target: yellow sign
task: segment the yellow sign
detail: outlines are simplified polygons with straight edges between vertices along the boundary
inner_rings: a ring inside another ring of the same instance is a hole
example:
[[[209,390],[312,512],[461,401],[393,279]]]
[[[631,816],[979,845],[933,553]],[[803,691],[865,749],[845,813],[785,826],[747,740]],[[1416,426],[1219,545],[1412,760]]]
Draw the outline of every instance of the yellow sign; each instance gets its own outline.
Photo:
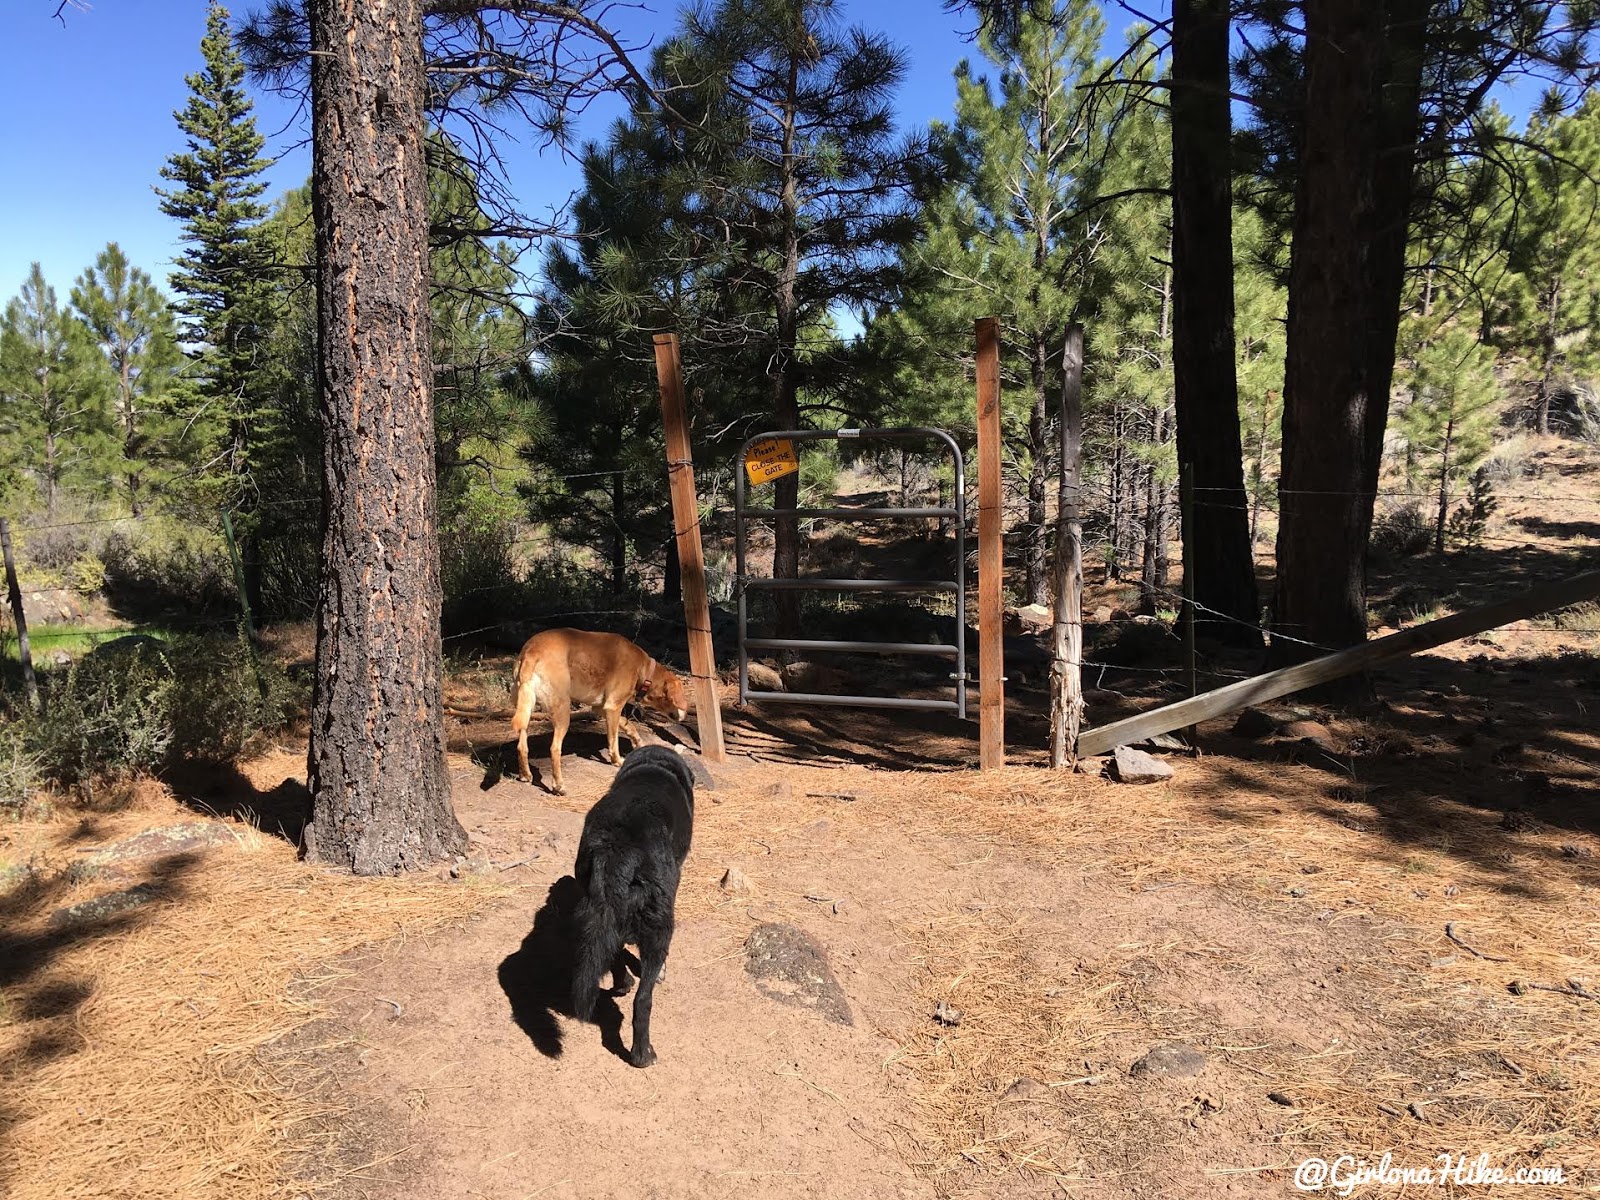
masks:
[[[787,439],[767,438],[750,445],[745,454],[745,466],[750,484],[755,485],[769,483],[799,470],[799,462],[792,442]]]

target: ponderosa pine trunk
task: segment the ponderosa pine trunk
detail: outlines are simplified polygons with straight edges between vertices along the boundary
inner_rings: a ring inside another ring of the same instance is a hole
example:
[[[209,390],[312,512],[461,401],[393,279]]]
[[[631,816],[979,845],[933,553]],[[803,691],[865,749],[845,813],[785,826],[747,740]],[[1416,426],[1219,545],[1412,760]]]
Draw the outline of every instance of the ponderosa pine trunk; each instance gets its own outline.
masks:
[[[1425,0],[1321,0],[1307,4],[1305,128],[1296,198],[1288,307],[1277,586],[1274,613],[1272,659],[1281,665],[1317,654],[1310,642],[1335,649],[1364,642],[1367,632],[1365,562],[1386,427],[1405,264],[1405,239],[1412,201],[1426,11]]]
[[[790,50],[787,99],[783,112],[780,212],[782,221],[779,270],[775,298],[777,348],[772,372],[773,414],[778,429],[799,429],[798,383],[795,376],[799,321],[797,288],[799,275],[799,219],[797,141],[797,101],[802,50],[797,46]],[[800,537],[797,519],[781,517],[775,520],[773,578],[796,578],[799,574]],[[775,591],[775,635],[780,638],[800,637],[800,592],[788,590]],[[774,482],[774,506],[781,509],[797,506],[799,493],[799,475],[795,472]],[[801,9],[796,7],[796,24],[801,25]]]
[[[1367,633],[1364,579],[1367,521],[1362,520],[1367,454],[1369,327],[1375,317],[1368,259],[1378,221],[1376,179],[1380,149],[1377,109],[1382,76],[1383,5],[1375,0],[1316,0],[1306,5],[1306,118],[1296,195],[1288,301],[1279,528],[1273,628],[1272,658],[1281,664],[1316,654],[1306,641],[1336,648],[1361,643]]]
[[[1383,79],[1377,102],[1379,145],[1376,179],[1377,224],[1370,251],[1372,306],[1368,363],[1368,403],[1365,428],[1365,494],[1363,498],[1363,545],[1369,536],[1380,479],[1407,268],[1406,255],[1415,191],[1415,169],[1421,125],[1421,104],[1429,0],[1387,0],[1384,33]]]
[[[314,0],[311,6],[313,157],[319,323],[319,369],[324,437],[323,569],[318,601],[317,659],[308,769],[314,814],[304,836],[307,857],[367,875],[424,867],[463,848],[467,838],[451,809],[442,712],[439,568],[429,303],[421,0],[395,0],[380,6],[357,0]]]
[[[1173,0],[1171,107],[1173,218],[1173,367],[1178,457],[1190,466],[1196,498],[1181,534],[1186,544],[1192,540],[1197,624],[1211,623],[1207,632],[1218,639],[1256,644],[1257,595],[1245,489],[1237,387],[1232,226],[1231,119],[1229,104],[1229,8],[1227,0]],[[1213,612],[1234,620],[1211,618]]]

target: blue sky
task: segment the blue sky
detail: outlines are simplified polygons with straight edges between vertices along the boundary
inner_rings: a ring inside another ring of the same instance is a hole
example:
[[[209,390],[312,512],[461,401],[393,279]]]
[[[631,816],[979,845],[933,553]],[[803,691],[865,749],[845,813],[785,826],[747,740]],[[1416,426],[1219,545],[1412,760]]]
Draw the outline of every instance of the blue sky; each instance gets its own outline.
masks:
[[[182,146],[172,115],[186,100],[185,74],[200,69],[198,45],[205,25],[206,0],[94,0],[92,7],[65,9],[65,23],[50,18],[58,0],[9,0],[0,59],[0,112],[11,114],[0,128],[0,160],[8,165],[9,185],[0,190],[0,303],[15,293],[36,258],[64,302],[74,279],[112,239],[163,286],[176,250],[177,226],[160,213],[152,187],[167,156]],[[839,0],[843,18],[885,32],[909,52],[909,71],[897,103],[901,123],[908,127],[951,116],[954,98],[953,70],[961,58],[978,56],[964,35],[968,22],[943,11],[939,0]],[[258,128],[268,137],[268,152],[281,158],[269,175],[273,195],[304,182],[310,167],[302,116],[285,99],[257,91]],[[538,216],[561,206],[579,182],[577,167],[553,149],[539,155],[527,147],[510,151],[514,185],[526,210]],[[676,23],[677,2],[652,0],[635,10],[619,9],[630,45],[666,32]],[[579,137],[599,137],[621,108],[614,103],[596,103],[578,123]],[[1129,10],[1109,1],[1104,6],[1109,46],[1121,47]],[[249,9],[251,0],[236,0],[235,15]]]
[[[10,0],[4,22],[7,43],[0,51],[0,111],[10,114],[0,131],[0,160],[7,163],[10,182],[0,193],[0,302],[14,295],[35,259],[64,303],[74,279],[113,239],[163,287],[176,247],[177,224],[161,214],[152,187],[167,156],[182,146],[172,115],[186,100],[185,74],[199,69],[206,8],[204,0],[96,0],[88,11],[66,10],[65,25],[50,18],[58,0]],[[952,71],[962,56],[976,56],[961,19],[944,12],[937,0],[841,0],[844,19],[883,31],[909,51],[910,69],[897,106],[907,125],[950,116],[955,98]],[[271,153],[282,157],[269,175],[273,195],[304,182],[310,168],[301,117],[287,101],[255,90],[258,124]],[[525,207],[538,214],[561,204],[580,181],[576,166],[553,149],[537,156],[529,147],[514,155],[514,182]],[[635,42],[673,27],[678,5],[654,2],[627,16],[627,31]],[[578,124],[580,136],[600,136],[619,108],[597,103]],[[1108,23],[1123,26],[1113,5]],[[237,0],[235,14],[248,10],[248,0]]]

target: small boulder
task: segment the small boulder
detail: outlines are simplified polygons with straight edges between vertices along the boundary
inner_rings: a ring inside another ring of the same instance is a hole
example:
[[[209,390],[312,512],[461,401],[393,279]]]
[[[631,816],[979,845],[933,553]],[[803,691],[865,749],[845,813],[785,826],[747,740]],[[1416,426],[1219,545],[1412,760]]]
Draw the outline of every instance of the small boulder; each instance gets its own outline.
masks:
[[[1146,784],[1164,781],[1173,777],[1175,771],[1169,764],[1146,753],[1128,746],[1116,748],[1110,764],[1110,776],[1118,782],[1132,784]]]
[[[1278,731],[1278,736],[1283,739],[1296,741],[1307,744],[1316,749],[1328,753],[1335,752],[1336,746],[1332,733],[1327,727],[1318,722],[1310,720],[1297,720],[1281,726]]]
[[[748,879],[742,870],[735,866],[729,866],[725,870],[723,875],[719,881],[719,888],[724,892],[730,894],[748,894],[751,889]]]
[[[148,829],[136,835],[101,847],[73,863],[70,870],[76,882],[117,873],[122,865],[157,856],[189,853],[214,847],[236,844],[240,837],[232,827],[221,822],[201,820]]]
[[[753,690],[779,692],[786,690],[783,680],[778,671],[765,663],[757,662],[749,662],[747,673],[749,687]]]
[[[1195,1047],[1182,1043],[1161,1043],[1151,1048],[1146,1054],[1131,1065],[1129,1073],[1133,1077],[1180,1078],[1195,1076],[1205,1069],[1207,1062],[1206,1056]]]
[[[1015,609],[1018,621],[1026,629],[1038,630],[1048,628],[1053,624],[1053,614],[1049,606],[1041,604],[1031,604]]]
[[[142,907],[158,897],[160,889],[153,883],[143,883],[133,887],[57,909],[50,914],[46,924],[53,929],[67,929],[103,920]]]
[[[839,1024],[854,1025],[847,1001],[829,966],[824,951],[811,937],[792,924],[767,923],[758,926],[747,939],[745,968],[760,992],[768,998],[783,1004],[809,1010]]]
[[[781,780],[770,784],[765,793],[771,798],[779,800],[789,800],[793,798],[793,786],[788,780]]]
[[[1269,714],[1262,710],[1254,708],[1245,708],[1239,714],[1231,730],[1233,735],[1254,740],[1270,737],[1278,731],[1278,722]]]
[[[1105,624],[1110,623],[1113,618],[1113,609],[1109,606],[1103,605],[1096,608],[1093,613],[1091,619],[1093,623],[1100,624]]]
[[[780,674],[785,689],[793,692],[819,694],[835,693],[843,691],[848,682],[848,676],[841,670],[805,661],[786,664]]]
[[[715,791],[717,786],[714,778],[699,756],[680,745],[674,748],[689,769],[694,780],[696,789],[700,791]]]

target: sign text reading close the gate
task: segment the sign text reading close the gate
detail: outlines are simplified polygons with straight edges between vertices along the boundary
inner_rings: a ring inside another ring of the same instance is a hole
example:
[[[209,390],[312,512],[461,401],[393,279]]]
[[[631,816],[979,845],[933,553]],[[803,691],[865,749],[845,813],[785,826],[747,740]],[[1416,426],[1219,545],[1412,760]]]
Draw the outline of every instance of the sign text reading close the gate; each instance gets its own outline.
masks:
[[[799,470],[799,463],[792,441],[786,439],[768,438],[756,442],[749,446],[745,455],[745,467],[750,483],[754,485],[769,483]]]

